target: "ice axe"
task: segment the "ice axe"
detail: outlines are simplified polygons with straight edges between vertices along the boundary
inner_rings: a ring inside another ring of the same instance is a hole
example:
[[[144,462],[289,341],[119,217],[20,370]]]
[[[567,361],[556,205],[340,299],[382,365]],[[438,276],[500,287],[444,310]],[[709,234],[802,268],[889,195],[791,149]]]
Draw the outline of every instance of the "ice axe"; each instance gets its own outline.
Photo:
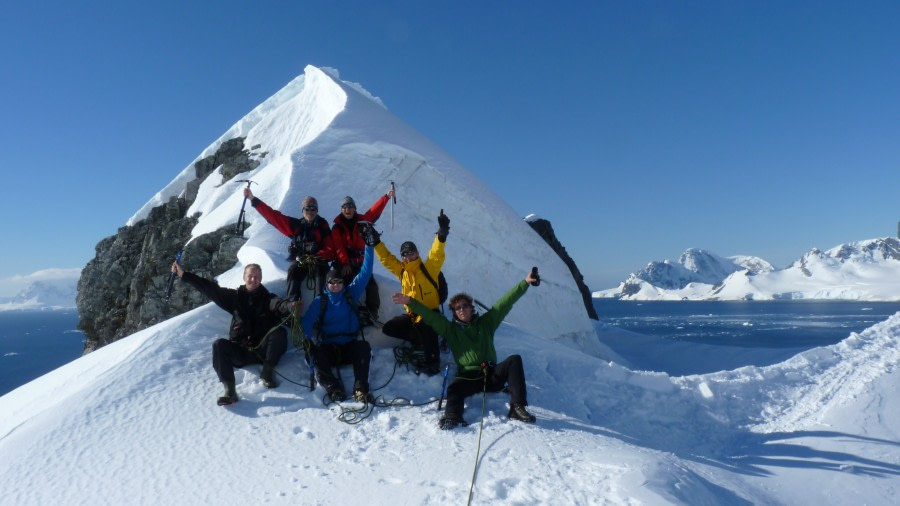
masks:
[[[168,281],[165,293],[165,303],[168,304],[173,288],[175,279],[177,275],[177,272],[172,272]],[[183,250],[177,253],[175,258],[175,262],[178,263],[180,262],[182,256]]]
[[[390,181],[390,182],[392,193],[391,217],[391,230],[393,230],[394,226],[394,207],[396,203],[396,197],[395,184],[393,180]]]
[[[450,365],[448,364],[444,367],[443,378],[443,382],[442,387],[441,394],[437,410],[441,411],[443,402],[445,396],[448,378],[449,369]]]
[[[242,236],[243,234],[245,222],[245,208],[247,200],[247,197],[245,196],[242,204],[237,224],[236,223],[235,234]],[[234,182],[243,183],[247,183],[246,188],[250,188],[251,184],[259,184],[249,180],[238,180]]]

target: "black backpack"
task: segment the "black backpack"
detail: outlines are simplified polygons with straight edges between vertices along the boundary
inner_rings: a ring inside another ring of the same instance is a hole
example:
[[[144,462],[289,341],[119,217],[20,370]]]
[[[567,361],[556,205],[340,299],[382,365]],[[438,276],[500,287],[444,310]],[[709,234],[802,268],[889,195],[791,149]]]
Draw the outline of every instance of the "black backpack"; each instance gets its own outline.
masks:
[[[448,288],[447,283],[442,271],[439,272],[437,284],[435,281],[424,267],[424,264],[422,270],[427,280],[438,290],[440,304],[444,304],[448,297]]]

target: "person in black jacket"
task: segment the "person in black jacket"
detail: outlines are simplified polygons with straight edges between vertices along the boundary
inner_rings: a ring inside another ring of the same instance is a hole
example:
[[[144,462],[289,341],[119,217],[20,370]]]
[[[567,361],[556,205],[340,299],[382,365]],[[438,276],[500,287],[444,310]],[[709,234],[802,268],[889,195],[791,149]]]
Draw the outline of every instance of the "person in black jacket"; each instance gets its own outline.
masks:
[[[216,283],[185,271],[177,261],[172,263],[172,270],[185,282],[198,290],[221,308],[233,315],[228,339],[220,338],[213,343],[213,366],[225,389],[224,395],[218,398],[218,405],[229,405],[238,401],[235,386],[234,367],[242,367],[249,364],[262,364],[261,380],[268,389],[277,386],[273,376],[274,368],[287,349],[287,330],[278,324],[293,310],[293,302],[273,295],[261,284],[262,274],[259,264],[250,264],[245,267],[243,276],[244,284],[237,289],[223,288]]]

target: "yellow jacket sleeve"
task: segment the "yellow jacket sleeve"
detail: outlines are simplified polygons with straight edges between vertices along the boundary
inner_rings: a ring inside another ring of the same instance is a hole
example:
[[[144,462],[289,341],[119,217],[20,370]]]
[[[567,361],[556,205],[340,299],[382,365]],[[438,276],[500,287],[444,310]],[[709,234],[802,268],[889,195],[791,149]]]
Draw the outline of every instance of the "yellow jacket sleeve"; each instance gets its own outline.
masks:
[[[377,257],[384,267],[395,275],[399,279],[402,281],[401,277],[403,269],[403,265],[401,261],[396,258],[386,247],[383,242],[379,242],[374,248]]]

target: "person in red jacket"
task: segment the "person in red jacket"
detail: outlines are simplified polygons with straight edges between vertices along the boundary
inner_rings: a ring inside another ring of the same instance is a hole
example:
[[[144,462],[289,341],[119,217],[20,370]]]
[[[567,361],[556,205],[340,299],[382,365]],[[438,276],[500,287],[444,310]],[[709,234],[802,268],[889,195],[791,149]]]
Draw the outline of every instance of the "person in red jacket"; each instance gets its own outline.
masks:
[[[318,215],[318,205],[316,199],[310,196],[305,197],[302,202],[303,217],[299,219],[285,215],[269,206],[255,196],[249,188],[244,188],[244,197],[250,199],[252,206],[271,224],[286,236],[291,238],[290,253],[291,262],[287,274],[286,298],[292,301],[300,301],[302,284],[306,280],[313,292],[313,296],[323,292],[325,285],[325,277],[328,270],[328,262],[335,258],[331,240],[331,230],[326,220]]]
[[[394,190],[390,189],[386,194],[381,197],[363,214],[357,213],[355,201],[348,195],[341,201],[341,213],[334,218],[331,234],[335,259],[332,267],[340,273],[347,287],[360,270],[363,262],[365,246],[365,241],[359,226],[359,222],[366,222],[373,223],[378,220],[387,204],[394,196]],[[365,289],[365,306],[371,319],[377,320],[380,303],[377,283],[372,276]]]

